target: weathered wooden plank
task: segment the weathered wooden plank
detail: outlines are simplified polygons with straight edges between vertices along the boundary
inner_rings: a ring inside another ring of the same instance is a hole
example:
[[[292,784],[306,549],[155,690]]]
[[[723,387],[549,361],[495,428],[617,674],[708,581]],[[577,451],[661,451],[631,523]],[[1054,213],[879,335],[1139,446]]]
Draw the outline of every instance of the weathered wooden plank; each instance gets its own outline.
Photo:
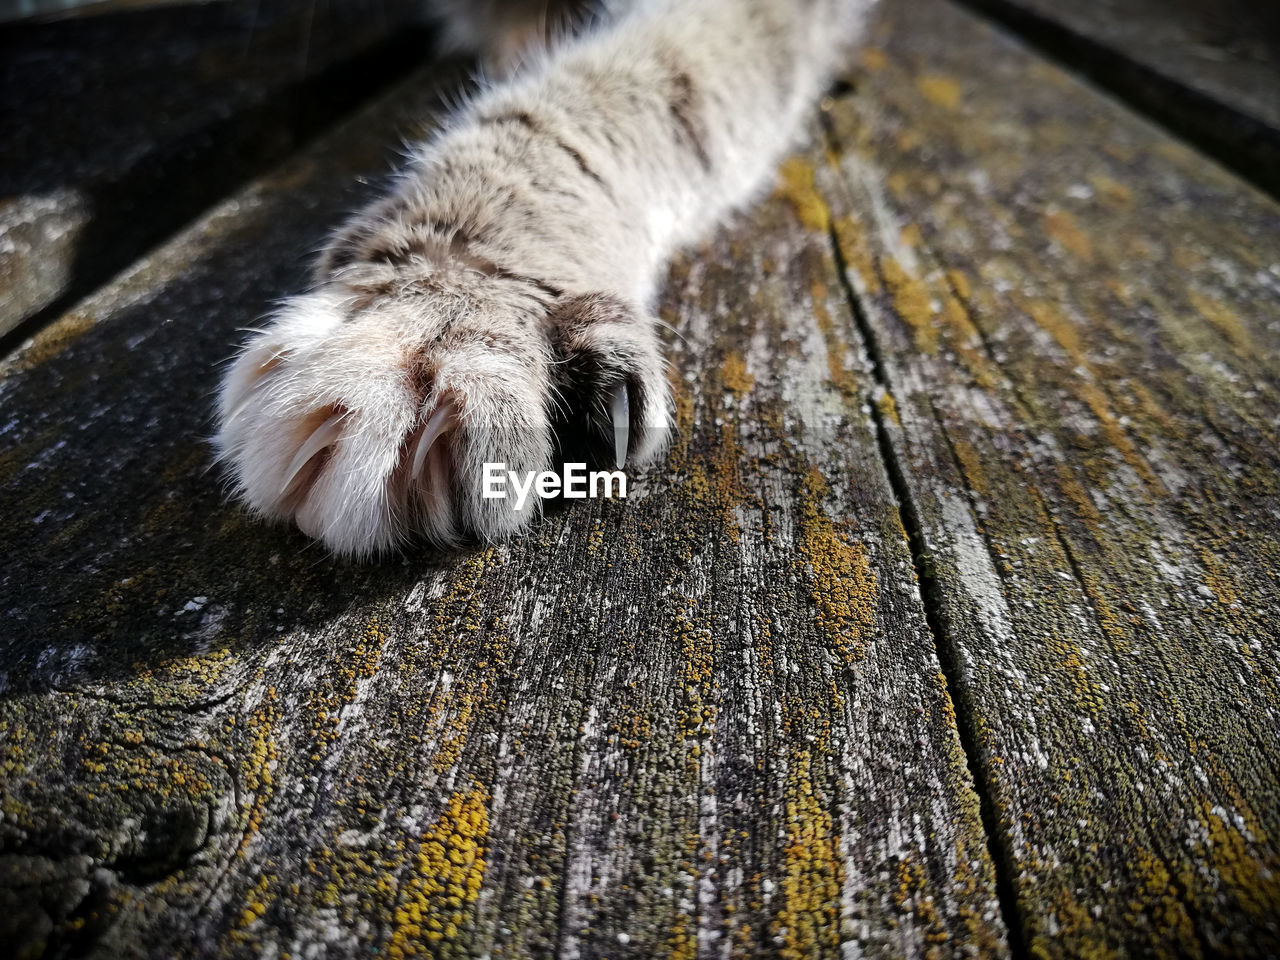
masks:
[[[1196,0],[1075,0],[1069,4],[1045,0],[959,0],[1001,22],[1079,72],[1212,153],[1226,165],[1280,196],[1280,6],[1249,0],[1222,0],[1210,4]]]
[[[858,96],[829,105],[833,161],[818,172],[834,208],[834,230],[890,393],[878,411],[912,504],[929,599],[946,639],[944,651],[999,824],[999,846],[1014,878],[1023,940],[1032,956],[1268,956],[1280,951],[1280,398],[1280,207],[956,7],[930,1],[888,0],[857,78]]]
[[[4,116],[4,162],[0,166],[0,334],[56,303],[83,296],[242,182],[289,156],[298,146],[418,63],[428,48],[424,32],[411,26],[422,6],[413,0],[377,0],[377,4],[318,4],[313,0],[266,0],[251,4],[186,5],[179,8],[123,12],[52,23],[25,23],[0,27],[0,111]]]
[[[215,362],[272,298],[302,283],[302,255],[351,196],[344,186],[378,164],[370,145],[395,144],[422,101],[406,93],[219,209],[47,331],[10,362],[0,383],[0,520],[10,557],[0,587],[5,620],[1,845],[8,938],[34,956],[301,955],[683,957],[919,956],[1004,953],[1004,928],[976,800],[866,403],[876,386],[853,334],[827,235],[803,226],[814,214],[807,162],[788,165],[787,190],[678,265],[662,308],[673,338],[680,435],[667,463],[635,481],[631,499],[554,512],[528,537],[503,548],[353,567],[332,562],[292,533],[258,527],[221,499],[205,445]]]
[[[1045,19],[1166,76],[1179,85],[1197,91],[1230,108],[1256,118],[1273,129],[1280,130],[1280,62],[1276,59],[1280,40],[1280,11],[1273,5],[1234,0],[1209,4],[1192,0],[1079,0],[1070,4],[1053,3],[1048,0],[1003,0],[1007,5]]]

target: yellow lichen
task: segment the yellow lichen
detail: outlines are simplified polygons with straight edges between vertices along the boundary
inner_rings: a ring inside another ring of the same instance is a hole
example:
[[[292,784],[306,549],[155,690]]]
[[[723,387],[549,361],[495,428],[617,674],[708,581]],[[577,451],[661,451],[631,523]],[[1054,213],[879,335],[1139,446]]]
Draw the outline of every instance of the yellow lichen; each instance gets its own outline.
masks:
[[[1146,848],[1139,848],[1131,855],[1135,878],[1138,882],[1137,899],[1129,902],[1125,918],[1128,923],[1150,923],[1161,931],[1170,955],[1192,957],[1201,956],[1201,948],[1196,935],[1195,925],[1182,898],[1181,890],[1194,888],[1195,882],[1191,876],[1174,877],[1168,865]]]
[[[387,951],[394,960],[418,956],[435,956],[441,944],[455,942],[466,929],[472,905],[479,895],[486,865],[485,857],[489,825],[486,790],[478,786],[453,793],[441,815],[422,837],[409,877],[402,887],[401,901],[394,915],[395,925]]]
[[[1029,302],[1027,309],[1035,323],[1049,333],[1074,363],[1087,366],[1089,361],[1085,354],[1078,328],[1053,305],[1041,302]]]
[[[901,426],[900,418],[897,405],[893,395],[886,390],[879,397],[876,402],[878,409],[882,415],[896,426]]]
[[[1228,811],[1204,804],[1199,819],[1206,829],[1209,841],[1205,854],[1225,893],[1233,897],[1246,916],[1263,923],[1272,922],[1280,913],[1280,861],[1260,820],[1245,800],[1237,795],[1235,806],[1236,817],[1223,818]]]
[[[1243,600],[1237,587],[1235,579],[1224,564],[1207,549],[1199,546],[1197,553],[1205,570],[1204,579],[1215,599],[1221,604],[1244,607]]]
[[[955,269],[951,269],[947,271],[947,277],[957,297],[963,300],[968,300],[972,294],[971,284],[967,275],[963,270]]]
[[[906,854],[899,860],[896,873],[896,885],[892,892],[894,903],[905,913],[913,915],[915,922],[922,929],[926,943],[937,944],[948,940],[948,932],[937,909],[935,899],[931,894],[933,887],[927,866],[910,854]]]
[[[924,353],[932,354],[938,351],[938,334],[935,316],[926,287],[920,280],[910,274],[893,258],[885,258],[881,264],[885,282],[893,298],[894,307],[899,317],[912,328],[916,348]]]
[[[1096,418],[1103,436],[1129,466],[1152,488],[1162,490],[1162,486],[1149,465],[1142,457],[1118,420],[1111,411],[1106,395],[1095,384],[1082,380],[1072,381],[1073,390],[1080,399],[1084,401]]]
[[[251,737],[250,755],[241,776],[244,787],[252,796],[243,835],[236,853],[243,857],[262,824],[267,804],[274,794],[274,771],[280,758],[274,735],[275,729],[281,719],[281,713],[276,703],[277,697],[275,687],[268,687],[264,701],[250,716],[247,724]]]
[[[722,366],[722,381],[725,388],[740,397],[748,393],[754,388],[755,382],[753,378],[746,368],[745,360],[741,352],[736,350],[731,350],[727,355]]]
[[[780,166],[777,194],[790,202],[802,224],[810,230],[827,232],[831,222],[831,215],[827,203],[815,188],[815,168],[809,160],[801,156],[790,156]]]
[[[843,877],[843,862],[834,822],[813,782],[812,759],[809,750],[799,750],[791,760],[785,787],[786,837],[784,872],[782,884],[783,905],[775,920],[775,931],[782,941],[781,956],[787,960],[799,960],[834,955],[839,945],[839,908]]]
[[[865,47],[860,54],[860,60],[862,64],[866,69],[877,72],[884,69],[888,64],[888,58],[884,51],[875,47]]]
[[[262,918],[265,914],[270,897],[269,893],[272,878],[264,872],[247,894],[245,906],[241,913],[237,926],[230,932],[232,941],[244,942],[243,932]]]
[[[1194,290],[1188,290],[1188,297],[1197,312],[1218,330],[1239,352],[1252,353],[1255,348],[1252,335],[1238,316],[1218,301],[1203,295]]]
[[[18,361],[18,369],[32,369],[43,364],[81,337],[96,324],[98,318],[82,313],[71,313],[36,333],[31,344],[21,355]]]
[[[1045,214],[1044,221],[1046,232],[1065,249],[1080,260],[1093,261],[1093,246],[1087,235],[1082,231],[1075,219],[1070,213],[1060,210],[1055,210]]]
[[[826,491],[826,484],[816,469],[810,468],[806,476],[800,543],[801,557],[809,572],[810,596],[815,606],[818,621],[843,663],[850,666],[861,658],[864,645],[876,621],[878,586],[874,571],[870,567],[866,547],[860,543],[850,544],[841,535],[822,507],[821,500]]]
[[[976,383],[985,389],[991,389],[997,384],[997,378],[993,366],[981,348],[981,336],[966,306],[955,296],[944,294],[941,318],[949,335],[949,344],[973,376]]]
[[[958,106],[961,96],[960,84],[953,78],[943,75],[934,74],[922,76],[916,80],[917,90],[930,102],[947,109],[953,109]]]
[[[1129,187],[1103,174],[1096,173],[1089,176],[1089,181],[1099,196],[1106,202],[1114,206],[1128,207],[1133,205],[1134,197]]]
[[[827,305],[828,299],[828,292],[824,283],[816,278],[811,285],[811,293],[814,316],[819,330],[825,341],[828,370],[831,382],[848,395],[852,395],[856,390],[856,380],[853,373],[848,367],[849,344],[838,331]]]
[[[844,264],[855,272],[867,292],[874,293],[879,291],[880,284],[878,275],[862,229],[853,216],[845,215],[835,220],[834,225],[836,239]]]
[[[990,488],[984,472],[981,465],[981,461],[976,449],[966,441],[957,439],[952,442],[952,447],[963,472],[966,485],[978,495],[985,498],[990,497]]]

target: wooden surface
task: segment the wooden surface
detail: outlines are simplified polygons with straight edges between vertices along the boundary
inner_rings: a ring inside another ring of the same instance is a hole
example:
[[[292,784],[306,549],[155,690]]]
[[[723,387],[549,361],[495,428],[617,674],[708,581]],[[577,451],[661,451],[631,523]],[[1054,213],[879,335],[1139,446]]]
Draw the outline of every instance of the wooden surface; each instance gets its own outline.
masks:
[[[259,0],[104,13],[62,22],[0,25],[0,113],[3,117],[3,161],[0,165],[0,335],[37,314],[51,319],[120,270],[245,181],[285,159],[334,120],[410,70],[430,49],[425,33],[409,24],[422,10],[417,0],[365,0],[361,3],[321,4],[314,0]]]
[[[1071,3],[1055,3],[1050,0],[1003,0],[1011,6],[1060,24],[1063,28],[1090,39],[1189,88],[1262,121],[1273,129],[1280,130],[1280,11],[1274,4],[1242,0],[1217,0],[1214,4],[1195,0],[1077,0]]]
[[[206,448],[216,364],[272,299],[303,284],[306,253],[401,138],[422,129],[434,98],[422,77],[206,217],[48,329],[0,367],[0,602],[8,638],[0,670],[0,939],[23,956],[453,956],[532,957],[1263,956],[1280,949],[1280,736],[1279,211],[1275,204],[953,7],[927,0],[885,0],[850,95],[827,102],[810,145],[781,168],[779,192],[676,263],[660,309],[671,333],[680,440],[623,502],[592,502],[550,515],[530,536],[502,548],[352,567],[330,561],[295,533],[257,526],[224,500]]]
[[[681,442],[630,501],[562,512],[513,545],[436,563],[423,556],[361,568],[332,563],[295,534],[261,529],[222,499],[204,439],[216,364],[269,299],[302,283],[303,254],[350,196],[353,173],[380,166],[369,145],[395,146],[407,124],[374,117],[217,211],[131,277],[91,300],[17,359],[4,384],[6,543],[22,563],[7,569],[0,607],[8,612],[4,843],[14,905],[0,916],[35,920],[52,956],[91,942],[100,955],[169,955],[181,946],[255,957],[263,950],[406,953],[424,934],[447,934],[441,955],[654,957],[746,953],[821,957],[845,941],[876,957],[979,944],[1000,952],[1003,934],[980,813],[915,585],[912,562],[864,404],[871,384],[825,234],[806,232],[788,200],[778,198],[689,258],[674,276],[662,313],[676,330]],[[421,108],[396,96],[401,118]]]
[[[1033,42],[1043,52],[1086,77],[1133,108],[1154,118],[1280,199],[1280,5],[1254,0],[985,0],[959,0]]]
[[[1016,874],[1019,912],[1032,955],[1266,956],[1280,952],[1280,413],[1280,207],[951,7],[917,4],[929,28],[888,20],[864,55],[857,97],[829,112],[840,170],[826,175],[843,256],[895,404],[883,417],[923,536],[936,609],[958,680],[958,706],[980,756],[980,781],[999,813],[998,847]]]

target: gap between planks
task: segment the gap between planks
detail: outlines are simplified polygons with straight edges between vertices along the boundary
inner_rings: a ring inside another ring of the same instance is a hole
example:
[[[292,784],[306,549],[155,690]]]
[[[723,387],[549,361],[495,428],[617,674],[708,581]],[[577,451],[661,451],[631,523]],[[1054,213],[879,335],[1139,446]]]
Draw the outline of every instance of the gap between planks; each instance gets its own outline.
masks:
[[[994,800],[994,780],[975,737],[976,714],[964,687],[958,652],[947,628],[939,584],[932,571],[924,529],[912,495],[911,487],[887,426],[883,410],[873,396],[867,398],[881,461],[906,535],[918,587],[918,594],[946,685],[946,691],[956,712],[956,727],[979,806],[982,826],[995,874],[995,891],[1007,930],[1009,951],[1013,960],[1026,960],[1031,957],[1014,882],[1018,871],[1007,833],[1000,830]],[[876,388],[896,402],[883,360],[883,352],[860,299],[849,279],[848,269],[833,220],[827,224],[827,237],[841,288],[871,363]],[[821,135],[825,149],[838,151],[840,147],[825,110],[821,115]]]

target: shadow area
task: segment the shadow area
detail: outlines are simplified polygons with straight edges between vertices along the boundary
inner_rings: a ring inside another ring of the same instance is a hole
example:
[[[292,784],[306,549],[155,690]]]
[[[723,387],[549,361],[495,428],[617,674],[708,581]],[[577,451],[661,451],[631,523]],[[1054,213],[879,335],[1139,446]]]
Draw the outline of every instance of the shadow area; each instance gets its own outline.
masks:
[[[123,12],[54,22],[12,24],[0,28],[0,111],[5,114],[7,162],[0,171],[0,195],[9,200],[9,216],[28,237],[30,263],[12,262],[0,283],[45,286],[22,294],[40,305],[0,342],[0,352],[7,352],[209,205],[289,154],[422,62],[431,47],[429,31],[414,20],[422,10],[405,0],[379,0],[376,11],[344,4],[317,6],[313,0],[273,0],[257,4],[215,4]],[[76,197],[86,212],[71,245],[62,236],[64,211],[43,212],[47,197]],[[48,258],[67,261],[53,270]]]
[[[344,610],[405,592],[431,570],[457,561],[422,552],[359,565],[335,560],[295,531],[261,525],[228,500],[206,439],[213,433],[214,394],[222,363],[275,299],[306,287],[307,259],[318,238],[376,187],[355,185],[362,175],[385,168],[387,155],[438,103],[437,91],[426,91],[371,118],[333,150],[311,151],[241,206],[176,241],[132,280],[113,285],[43,333],[0,379],[0,531],[6,556],[0,576],[0,613],[6,624],[0,671],[5,695],[127,681],[145,663],[208,652],[215,647],[247,649],[284,631],[325,625]]]
[[[964,5],[1014,33],[1069,70],[1074,71],[1271,195],[1280,200],[1280,126],[1248,104],[1251,95],[1266,96],[1268,80],[1259,81],[1259,90],[1236,88],[1227,96],[1220,85],[1213,94],[1195,86],[1204,62],[1255,61],[1258,75],[1271,75],[1272,81],[1280,81],[1280,69],[1270,65],[1280,63],[1280,7],[1237,0],[1212,5],[1182,2],[1168,6],[1133,2],[1099,5],[1093,13],[1103,38],[1112,19],[1128,30],[1139,28],[1146,17],[1157,31],[1179,23],[1183,29],[1178,56],[1159,66],[1144,62],[1113,40],[1098,39],[1070,26],[1071,18],[1045,15],[1018,0],[959,0]],[[1240,73],[1233,73],[1233,83],[1240,83]]]

